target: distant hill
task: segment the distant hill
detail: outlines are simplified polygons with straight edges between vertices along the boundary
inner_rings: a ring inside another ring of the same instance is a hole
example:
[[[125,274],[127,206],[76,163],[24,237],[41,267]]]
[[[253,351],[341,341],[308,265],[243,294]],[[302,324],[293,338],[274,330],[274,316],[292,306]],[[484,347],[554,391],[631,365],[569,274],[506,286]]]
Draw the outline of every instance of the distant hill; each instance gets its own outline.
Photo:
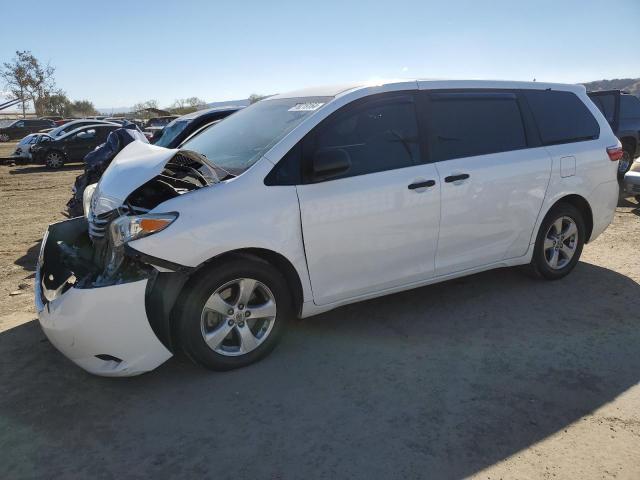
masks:
[[[623,90],[640,97],[640,78],[628,79],[623,79],[601,80],[589,82],[583,84],[587,89],[589,91],[593,91],[615,89]]]

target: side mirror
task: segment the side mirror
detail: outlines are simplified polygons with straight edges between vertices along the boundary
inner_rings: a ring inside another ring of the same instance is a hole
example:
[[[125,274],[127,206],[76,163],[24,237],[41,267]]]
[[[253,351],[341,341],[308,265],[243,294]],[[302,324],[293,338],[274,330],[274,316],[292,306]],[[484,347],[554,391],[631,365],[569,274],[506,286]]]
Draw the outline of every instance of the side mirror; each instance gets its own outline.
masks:
[[[327,179],[342,174],[349,170],[351,166],[351,162],[349,154],[344,149],[321,149],[315,153],[312,162],[312,171],[314,180],[318,181]]]

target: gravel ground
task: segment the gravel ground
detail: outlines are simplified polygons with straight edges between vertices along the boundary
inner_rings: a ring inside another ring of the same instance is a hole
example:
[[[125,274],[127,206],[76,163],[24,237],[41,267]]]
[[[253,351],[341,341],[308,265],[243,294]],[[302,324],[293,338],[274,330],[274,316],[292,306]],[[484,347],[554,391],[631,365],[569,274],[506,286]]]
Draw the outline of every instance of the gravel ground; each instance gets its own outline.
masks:
[[[37,167],[0,167],[0,329],[0,478],[237,478],[256,479],[347,478],[567,478],[571,479],[640,478],[640,259],[637,253],[640,209],[635,200],[621,200],[613,226],[585,249],[582,260],[570,277],[557,282],[539,282],[514,269],[502,269],[349,306],[296,323],[272,356],[251,367],[227,373],[211,373],[174,358],[155,371],[137,378],[109,379],[90,376],[69,362],[50,345],[34,320],[32,301],[33,268],[39,240],[47,224],[59,219],[77,168],[52,173]]]

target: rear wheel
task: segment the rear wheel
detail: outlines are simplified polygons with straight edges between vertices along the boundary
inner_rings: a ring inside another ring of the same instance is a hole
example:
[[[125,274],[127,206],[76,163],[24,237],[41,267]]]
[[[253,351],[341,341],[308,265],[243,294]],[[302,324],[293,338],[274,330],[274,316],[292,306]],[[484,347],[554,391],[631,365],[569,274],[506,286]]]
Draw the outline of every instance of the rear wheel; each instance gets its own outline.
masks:
[[[180,344],[187,355],[197,363],[214,370],[228,370],[245,366],[263,358],[273,350],[284,332],[287,321],[291,315],[291,299],[285,281],[278,271],[269,264],[260,260],[237,258],[201,272],[187,285],[186,294],[181,302],[178,318],[178,332]]]
[[[48,168],[55,169],[61,168],[64,165],[65,159],[64,155],[60,152],[56,151],[52,151],[46,154],[45,163]]]
[[[547,215],[543,221],[538,234],[531,265],[536,273],[545,279],[554,280],[562,278],[571,272],[579,260],[586,237],[585,232],[584,220],[581,213],[577,208],[570,204],[561,203],[553,208]]]

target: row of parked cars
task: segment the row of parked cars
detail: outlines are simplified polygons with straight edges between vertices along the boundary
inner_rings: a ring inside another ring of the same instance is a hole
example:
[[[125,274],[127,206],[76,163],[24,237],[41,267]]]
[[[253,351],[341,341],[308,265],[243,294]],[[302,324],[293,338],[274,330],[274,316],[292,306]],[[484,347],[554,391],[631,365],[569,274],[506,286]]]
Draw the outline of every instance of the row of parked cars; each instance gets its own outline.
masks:
[[[82,161],[85,155],[104,142],[110,133],[128,123],[127,119],[113,118],[84,118],[64,122],[47,119],[24,119],[11,121],[4,126],[0,125],[0,141],[8,141],[12,139],[21,138],[13,155],[14,157],[29,159],[44,164],[50,168],[59,168],[68,162]],[[182,116],[168,116],[151,119],[143,128],[143,132],[150,142],[168,148],[175,148],[187,138],[198,133],[243,107],[222,107],[202,110]]]

